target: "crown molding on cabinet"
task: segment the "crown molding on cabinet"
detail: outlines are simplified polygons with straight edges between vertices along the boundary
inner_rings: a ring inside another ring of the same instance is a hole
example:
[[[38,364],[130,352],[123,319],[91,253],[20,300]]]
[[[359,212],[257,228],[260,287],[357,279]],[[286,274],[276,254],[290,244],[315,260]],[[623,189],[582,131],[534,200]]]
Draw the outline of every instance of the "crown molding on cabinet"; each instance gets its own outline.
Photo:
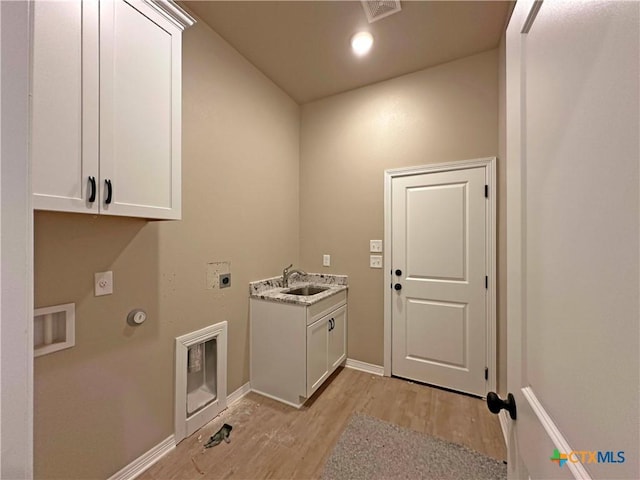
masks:
[[[148,5],[153,8],[165,17],[171,21],[174,25],[183,30],[192,26],[196,23],[196,20],[172,0],[142,0]]]

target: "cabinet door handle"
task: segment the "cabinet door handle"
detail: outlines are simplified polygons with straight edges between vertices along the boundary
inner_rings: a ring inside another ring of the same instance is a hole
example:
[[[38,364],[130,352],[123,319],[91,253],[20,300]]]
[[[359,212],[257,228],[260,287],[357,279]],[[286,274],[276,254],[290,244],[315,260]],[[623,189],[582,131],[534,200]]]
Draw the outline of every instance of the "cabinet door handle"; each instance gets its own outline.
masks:
[[[107,196],[105,202],[107,205],[111,203],[112,201],[112,184],[110,179],[106,179],[105,182],[107,189]]]
[[[90,183],[91,191],[90,189],[90,194],[88,200],[91,203],[95,201],[96,195],[96,182],[95,177],[91,176],[88,177]]]

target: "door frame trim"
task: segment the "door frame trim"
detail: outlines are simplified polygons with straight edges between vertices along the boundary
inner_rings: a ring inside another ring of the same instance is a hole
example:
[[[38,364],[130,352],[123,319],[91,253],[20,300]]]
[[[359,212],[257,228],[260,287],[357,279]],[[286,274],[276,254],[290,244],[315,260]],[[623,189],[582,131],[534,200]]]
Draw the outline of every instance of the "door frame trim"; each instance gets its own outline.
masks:
[[[33,293],[33,248],[34,244],[30,154],[29,150],[30,112],[29,96],[31,76],[30,68],[31,30],[33,10],[33,2],[0,2],[0,23],[2,31],[2,43],[0,50],[1,91],[0,120],[0,175],[1,179],[0,250],[0,296],[1,300],[0,317],[1,340],[0,345],[0,469],[0,478],[33,478],[33,433],[34,419],[33,398],[34,394],[33,313],[34,298]]]
[[[383,250],[384,260],[384,331],[384,353],[383,364],[384,376],[391,376],[392,356],[392,290],[386,286],[392,284],[391,243],[391,207],[392,203],[391,188],[393,179],[400,177],[481,167],[485,168],[485,180],[489,186],[489,207],[486,215],[487,249],[485,253],[489,279],[488,286],[487,319],[487,366],[489,370],[489,376],[486,385],[486,392],[496,390],[497,376],[497,336],[496,313],[496,290],[497,286],[496,271],[496,246],[497,230],[496,226],[497,204],[496,157],[486,157],[482,158],[385,170],[384,175],[384,246]]]

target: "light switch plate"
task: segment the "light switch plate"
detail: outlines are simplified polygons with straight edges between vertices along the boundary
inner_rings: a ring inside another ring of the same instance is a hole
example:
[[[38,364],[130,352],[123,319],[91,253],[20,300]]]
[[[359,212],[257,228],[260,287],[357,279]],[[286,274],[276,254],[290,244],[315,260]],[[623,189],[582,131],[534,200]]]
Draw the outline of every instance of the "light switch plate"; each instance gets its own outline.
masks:
[[[370,252],[374,252],[378,253],[383,251],[382,248],[382,240],[370,240]]]
[[[370,267],[373,268],[383,268],[383,257],[380,255],[370,255]]]
[[[323,257],[323,266],[327,267],[331,265],[331,256],[327,254],[324,254]]]
[[[94,282],[95,296],[109,295],[113,293],[113,271],[108,271],[106,272],[99,272],[94,274]]]

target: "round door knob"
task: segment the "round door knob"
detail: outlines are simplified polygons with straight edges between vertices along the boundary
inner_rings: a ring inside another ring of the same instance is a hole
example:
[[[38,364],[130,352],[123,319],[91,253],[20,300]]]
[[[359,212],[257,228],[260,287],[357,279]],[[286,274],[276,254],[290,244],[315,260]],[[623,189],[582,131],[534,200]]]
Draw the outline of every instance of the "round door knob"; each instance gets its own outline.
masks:
[[[515,421],[517,417],[517,412],[515,400],[514,396],[510,392],[507,397],[507,400],[503,400],[494,392],[489,392],[487,395],[487,405],[489,409],[492,413],[497,414],[503,409],[505,409],[509,412],[510,416]]]
[[[400,283],[396,283],[394,286],[394,288],[397,292],[398,291],[402,289],[402,285]]]
[[[402,271],[400,269],[396,269],[395,271],[395,275],[397,276],[401,276],[402,275]]]

